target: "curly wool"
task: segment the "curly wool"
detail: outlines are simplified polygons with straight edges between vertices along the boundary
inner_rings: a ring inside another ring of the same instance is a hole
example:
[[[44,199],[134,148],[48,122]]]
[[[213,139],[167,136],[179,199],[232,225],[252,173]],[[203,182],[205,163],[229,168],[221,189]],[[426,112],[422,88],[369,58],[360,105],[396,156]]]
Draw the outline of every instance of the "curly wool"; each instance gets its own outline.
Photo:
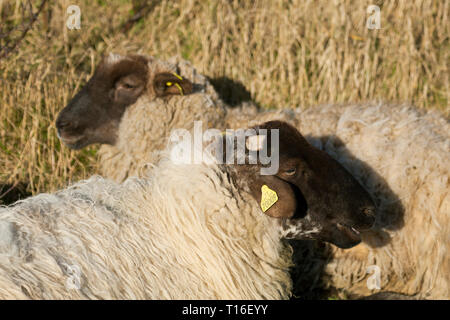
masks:
[[[290,296],[291,282],[288,271],[292,263],[292,250],[281,241],[277,220],[264,215],[249,195],[239,190],[216,165],[176,165],[164,158],[159,164],[151,169],[147,178],[130,178],[121,185],[96,176],[53,194],[43,194],[18,202],[14,206],[0,208],[0,299],[285,299]]]

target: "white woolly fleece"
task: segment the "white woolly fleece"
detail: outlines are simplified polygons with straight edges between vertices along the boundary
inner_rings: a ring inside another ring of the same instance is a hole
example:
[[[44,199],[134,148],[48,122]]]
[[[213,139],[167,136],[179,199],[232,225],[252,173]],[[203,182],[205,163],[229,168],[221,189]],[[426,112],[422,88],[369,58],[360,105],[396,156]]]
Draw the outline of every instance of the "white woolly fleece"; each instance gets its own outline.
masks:
[[[254,200],[229,182],[227,173],[220,170],[217,165],[176,165],[164,156],[160,163],[150,169],[148,178],[130,178],[121,185],[96,176],[53,194],[42,194],[17,202],[14,206],[0,208],[0,299],[285,299],[290,296],[291,284],[288,269],[291,265],[292,250],[280,240],[278,221],[263,214]]]

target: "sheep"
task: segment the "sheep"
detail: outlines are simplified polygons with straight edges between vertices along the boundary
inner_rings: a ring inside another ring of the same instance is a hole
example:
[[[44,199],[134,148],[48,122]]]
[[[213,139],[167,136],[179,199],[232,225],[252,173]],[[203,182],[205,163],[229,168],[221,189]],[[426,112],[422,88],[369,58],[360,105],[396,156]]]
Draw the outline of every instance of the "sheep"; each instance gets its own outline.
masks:
[[[150,169],[145,177],[131,177],[121,184],[95,176],[52,194],[42,194],[17,202],[14,206],[0,208],[0,299],[285,299],[290,297],[291,285],[288,269],[291,264],[292,249],[281,238],[314,239],[331,242],[345,249],[360,243],[359,233],[373,226],[376,208],[368,193],[348,172],[327,154],[311,146],[296,129],[285,123],[274,121],[254,127],[254,133],[246,137],[246,145],[255,138],[260,142],[256,148],[249,146],[245,154],[250,158],[250,150],[275,152],[278,145],[279,169],[275,175],[262,175],[262,162],[235,164],[223,164],[220,157],[207,157],[197,164],[174,161],[171,147],[160,153],[160,161]],[[269,207],[263,208],[264,186],[279,196]],[[219,137],[218,141],[227,146],[230,136]],[[307,209],[299,206],[304,197],[308,203]],[[317,185],[327,186],[327,191],[316,189]],[[278,134],[279,140],[273,140],[275,130]],[[302,196],[299,187],[308,192]],[[321,169],[326,163],[328,170]],[[235,148],[225,152],[235,152]]]
[[[151,151],[163,149],[172,128],[188,128],[197,120],[202,120],[206,127],[221,127],[226,111],[224,105],[207,79],[195,71],[186,60],[176,63],[161,61],[152,57],[136,55],[122,56],[115,54],[110,54],[99,64],[94,75],[80,92],[76,94],[64,111],[60,113],[56,122],[59,137],[69,148],[78,149],[95,142],[104,144],[99,152],[102,176],[121,182],[130,176],[137,175],[141,167],[146,163],[154,163],[158,161],[158,154]]]
[[[175,115],[181,112],[198,115],[195,119],[204,119],[220,129],[246,127],[259,122],[277,119],[287,121],[302,131],[311,143],[327,152],[345,166],[369,191],[381,208],[377,221],[377,230],[365,233],[363,244],[342,253],[331,246],[334,257],[326,267],[330,285],[343,290],[350,295],[368,295],[378,291],[368,288],[366,281],[369,277],[367,267],[374,265],[380,268],[380,288],[401,294],[414,295],[425,298],[449,298],[449,261],[445,254],[448,244],[449,206],[448,185],[449,121],[437,112],[420,111],[411,106],[376,103],[361,105],[323,105],[311,108],[285,109],[262,111],[250,103],[232,110],[222,103],[212,89],[204,93],[194,90],[191,98],[201,100],[198,104],[185,102],[190,95],[180,97],[175,90],[173,96],[157,97],[151,92],[155,82],[149,81],[148,92],[128,107],[119,119],[120,124],[113,134],[116,139],[109,145],[103,145],[100,150],[100,160],[103,174],[119,181],[130,175],[137,175],[146,163],[155,161],[149,154],[165,145],[172,129],[180,127],[191,128],[193,117],[183,119]],[[57,126],[63,142],[71,138],[72,133],[59,125],[58,121],[69,122],[78,117],[73,115],[73,110],[82,107],[74,98],[58,117]],[[183,66],[178,69],[183,78],[196,82],[191,75],[195,73],[188,63],[179,63]],[[116,58],[114,64],[109,57],[102,63],[113,69],[118,61],[134,60],[132,56]],[[78,130],[76,135],[87,136],[91,134]],[[155,61],[147,57],[149,70]],[[167,105],[181,105],[176,111]],[[177,70],[173,63],[167,70]],[[101,77],[101,71],[93,77]],[[92,125],[90,130],[95,131],[96,127]],[[90,142],[102,142],[97,139]],[[310,273],[309,278],[316,277]],[[201,87],[197,84],[190,87]],[[301,277],[308,273],[302,272]]]

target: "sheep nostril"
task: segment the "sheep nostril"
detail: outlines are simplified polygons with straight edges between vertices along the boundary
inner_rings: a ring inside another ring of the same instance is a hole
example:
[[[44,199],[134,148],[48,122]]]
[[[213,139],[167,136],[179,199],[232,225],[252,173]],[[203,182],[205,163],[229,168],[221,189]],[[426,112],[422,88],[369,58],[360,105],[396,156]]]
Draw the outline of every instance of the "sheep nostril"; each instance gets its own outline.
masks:
[[[365,207],[362,209],[362,213],[367,216],[374,217],[375,215],[375,208],[373,207]]]
[[[56,125],[57,129],[60,130],[65,130],[69,129],[74,126],[73,125],[70,121],[64,120],[57,120]]]
[[[361,210],[362,216],[363,214],[364,224],[364,228],[367,229],[371,228],[374,225],[375,221],[375,207],[369,206],[365,207],[364,206]]]

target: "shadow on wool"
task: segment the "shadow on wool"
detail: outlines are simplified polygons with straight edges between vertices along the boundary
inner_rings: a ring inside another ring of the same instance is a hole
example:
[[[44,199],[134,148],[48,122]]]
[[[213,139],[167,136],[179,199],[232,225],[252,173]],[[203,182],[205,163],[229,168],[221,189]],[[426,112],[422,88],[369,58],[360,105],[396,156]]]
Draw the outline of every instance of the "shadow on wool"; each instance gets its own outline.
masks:
[[[339,149],[338,154],[349,161],[343,165],[370,193],[378,208],[376,224],[369,237],[364,237],[366,242],[370,247],[377,248],[382,247],[390,243],[391,239],[387,231],[392,231],[401,229],[404,225],[404,207],[399,198],[391,189],[384,178],[365,162],[355,157],[345,146],[342,140],[334,136],[324,136],[318,137],[306,136],[307,140],[314,145],[320,140],[319,145],[331,145],[333,149]],[[330,248],[331,245],[318,242],[319,241],[304,241],[288,240],[294,251],[293,260],[295,265],[290,271],[293,282],[293,299],[326,299],[335,293],[333,288],[326,287],[327,276],[325,270],[326,265],[333,257]],[[357,176],[357,172],[365,172],[364,177]],[[374,187],[377,192],[370,192]]]

